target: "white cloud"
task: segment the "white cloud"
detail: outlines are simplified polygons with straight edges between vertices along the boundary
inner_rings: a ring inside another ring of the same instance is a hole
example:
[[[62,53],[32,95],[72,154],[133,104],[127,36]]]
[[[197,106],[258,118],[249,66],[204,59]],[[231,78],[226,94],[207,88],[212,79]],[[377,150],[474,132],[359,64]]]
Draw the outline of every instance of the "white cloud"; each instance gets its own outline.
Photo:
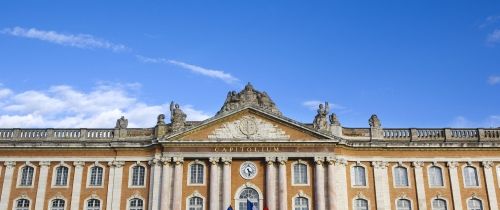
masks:
[[[485,119],[479,122],[475,122],[470,120],[463,116],[459,116],[454,118],[450,124],[449,126],[455,128],[485,128],[496,127],[500,127],[500,115],[490,115]]]
[[[12,28],[5,28],[0,31],[1,33],[10,35],[14,36],[27,38],[36,39],[53,43],[61,45],[74,47],[91,49],[95,48],[108,49],[117,52],[125,51],[129,50],[125,45],[112,43],[108,41],[94,37],[94,36],[86,34],[66,34],[53,31],[40,30],[35,28],[29,28],[16,27]]]
[[[0,88],[0,99],[1,99],[8,96],[12,94],[12,91],[9,89],[4,88]]]
[[[498,43],[500,43],[500,29],[497,29],[495,30],[491,33],[488,35],[487,39],[487,43],[491,44],[492,45]]]
[[[308,100],[310,101],[305,101],[301,104],[311,110],[317,110],[319,105],[320,104],[324,104],[324,102],[317,100]],[[330,108],[334,110],[344,110],[347,108],[343,106],[338,104],[333,103],[329,103]]]
[[[496,22],[500,21],[500,15],[495,15],[493,16],[488,16],[485,20],[480,26],[479,24],[479,28],[483,28],[496,23]]]
[[[488,83],[492,85],[500,84],[500,76],[490,76],[488,79]]]
[[[124,84],[111,84],[100,84],[90,91],[85,91],[77,90],[70,86],[53,86],[46,90],[30,90],[18,93],[11,91],[9,95],[5,96],[0,104],[0,127],[58,127],[63,128],[72,127],[76,128],[81,127],[85,127],[92,128],[97,127],[110,128],[114,127],[116,120],[122,115],[129,119],[129,127],[151,127],[155,125],[157,115],[163,113],[169,116],[168,103],[152,105],[144,103],[129,92],[141,84],[136,83],[123,85]],[[196,109],[191,105],[181,105],[181,107],[187,115],[188,120],[203,120],[209,118],[210,114]]]
[[[166,59],[162,58],[151,58],[139,55],[135,56],[141,61],[147,63],[159,63],[172,64],[195,73],[213,78],[219,79],[222,80],[227,83],[231,84],[239,81],[239,79],[235,77],[230,74],[220,70],[216,70],[210,69],[203,67],[190,64],[179,61]]]

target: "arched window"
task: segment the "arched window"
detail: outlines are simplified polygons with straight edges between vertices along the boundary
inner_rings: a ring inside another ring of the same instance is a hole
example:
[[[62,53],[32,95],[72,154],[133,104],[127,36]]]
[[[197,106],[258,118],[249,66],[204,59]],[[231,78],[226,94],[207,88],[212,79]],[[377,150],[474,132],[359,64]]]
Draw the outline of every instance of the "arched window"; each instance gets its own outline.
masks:
[[[443,179],[442,170],[441,168],[436,166],[433,166],[429,168],[429,182],[430,186],[435,187],[440,186],[444,186]]]
[[[16,201],[16,205],[15,210],[30,210],[30,201],[27,199],[19,199]]]
[[[99,166],[92,166],[90,170],[90,181],[89,185],[92,186],[100,186],[102,185],[103,177],[103,168]]]
[[[463,171],[465,186],[479,186],[477,174],[477,172],[475,168],[471,166],[466,166]]]
[[[135,199],[131,199],[129,203],[129,210],[144,210],[144,205],[143,200],[138,198],[133,198]]]
[[[294,210],[309,210],[309,206],[308,199],[304,197],[296,197],[294,200]]]
[[[474,198],[473,198],[469,200],[467,204],[468,208],[468,210],[483,210],[482,204],[481,200]]]
[[[144,186],[145,184],[145,167],[138,165],[134,166],[133,165],[132,172],[132,186]]]
[[[65,210],[65,201],[62,199],[54,199],[54,201],[53,199],[51,203],[50,207],[51,206],[50,210]]]
[[[293,165],[293,168],[294,184],[307,184],[308,177],[307,172],[307,165],[302,163],[297,163]]]
[[[408,186],[408,173],[406,168],[401,166],[398,166],[394,168],[394,178],[395,186],[402,187]]]
[[[33,182],[34,168],[30,166],[24,166],[21,170],[21,177],[20,186],[32,186]]]
[[[354,210],[368,210],[368,201],[364,199],[360,198],[354,200]]]
[[[441,199],[434,199],[432,202],[432,210],[447,210],[447,205],[445,200]]]
[[[189,198],[188,206],[188,210],[203,210],[203,199],[199,197],[195,197],[197,196]]]
[[[353,185],[356,186],[366,186],[366,179],[365,172],[365,168],[361,166],[355,166],[353,167],[352,168],[352,172],[353,176],[352,177],[354,182]]]
[[[397,202],[397,210],[411,210],[411,204],[410,200],[404,199],[398,199]]]
[[[197,163],[195,163],[190,165],[190,183],[193,184],[203,184],[204,174],[204,165]]]
[[[259,209],[259,195],[257,191],[255,189],[251,188],[246,188],[242,190],[237,201],[238,210],[247,210],[247,200],[249,200],[253,205],[255,207],[258,209]]]
[[[58,166],[56,169],[56,175],[55,186],[66,186],[68,181],[68,171],[69,171],[68,167],[62,166]]]
[[[101,204],[100,200],[96,199],[90,199],[87,201],[86,210],[101,210]]]

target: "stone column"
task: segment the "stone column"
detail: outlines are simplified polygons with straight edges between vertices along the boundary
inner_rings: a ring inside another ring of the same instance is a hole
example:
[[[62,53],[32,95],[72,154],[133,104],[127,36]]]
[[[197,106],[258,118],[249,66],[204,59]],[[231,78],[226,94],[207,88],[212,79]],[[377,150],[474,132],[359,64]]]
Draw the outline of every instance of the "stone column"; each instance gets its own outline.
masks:
[[[112,209],[120,209],[122,188],[122,183],[123,171],[124,161],[113,161],[114,169],[114,179],[112,180],[113,184],[113,194],[112,199],[113,197]]]
[[[278,189],[279,193],[278,202],[278,209],[281,210],[287,210],[287,199],[287,181],[286,171],[287,173],[286,167],[287,157],[279,157],[277,158],[279,165],[279,171],[278,176],[279,184]]]
[[[112,161],[108,162],[108,184],[107,194],[106,205],[106,210],[112,210],[113,204],[113,195],[114,183],[115,167]],[[103,182],[104,184],[104,181]]]
[[[211,157],[209,158],[210,166],[210,181],[209,186],[210,184],[210,190],[209,194],[210,202],[209,206],[210,206],[209,210],[219,210],[219,179],[218,166],[220,158],[221,157]]]
[[[221,159],[223,163],[223,179],[222,186],[223,190],[222,195],[222,205],[221,210],[226,210],[231,204],[231,166],[232,158],[230,157],[222,157]]]
[[[40,167],[37,193],[36,196],[35,206],[35,210],[43,210],[45,202],[46,187],[47,187],[48,174],[50,166],[50,161],[40,161],[39,163]]]
[[[387,170],[388,163],[384,161],[375,161],[371,163],[374,168],[374,176],[375,184],[376,198],[377,210],[390,210],[391,208],[391,203],[389,191],[388,175]]]
[[[423,170],[422,168],[424,164],[422,161],[416,161],[411,164],[414,166],[415,179],[416,183],[417,197],[418,209],[421,210],[427,210],[427,203],[426,199],[425,188]]]
[[[316,171],[315,178],[315,188],[316,206],[315,210],[325,210],[325,195],[324,170],[323,163],[325,158],[323,157],[316,157],[314,158],[315,164],[315,173]]]
[[[183,170],[183,161],[184,161],[183,157],[173,157],[173,161],[175,165],[174,168],[174,179],[173,188],[172,209],[175,210],[180,210],[182,205],[181,205],[183,201],[182,200]]]
[[[161,197],[161,210],[171,210],[171,193],[172,187],[171,189],[172,177],[172,165],[171,167],[172,158],[170,157],[163,157],[162,160],[163,165],[162,172],[162,177],[161,184],[162,182]]]
[[[160,205],[161,175],[161,163],[160,159],[158,155],[155,155],[157,156],[148,162],[150,166],[150,188],[149,205],[148,205],[150,210],[159,210]]]
[[[0,200],[0,209],[8,209],[8,205],[10,201],[11,187],[12,189],[13,174],[16,164],[16,162],[12,161],[6,161],[5,160],[4,165],[6,167],[5,171],[4,178],[1,195]]]
[[[74,173],[73,184],[71,202],[71,206],[70,210],[78,210],[79,208],[80,202],[81,188],[82,182],[83,170],[85,163],[86,162],[80,161],[76,161],[73,163],[74,167]]]
[[[457,168],[458,164],[459,163],[455,161],[451,161],[447,163],[448,169],[449,167],[449,173],[451,185],[453,201],[454,209],[462,209],[461,194],[460,189],[460,185],[459,181]]]
[[[492,169],[493,163],[492,161],[483,161],[482,164],[484,169],[485,179],[487,191],[490,210],[497,210],[499,209],[498,204],[494,180],[493,173]]]
[[[347,161],[341,158],[327,157],[328,167],[328,190],[329,210],[341,210],[348,209],[349,204],[348,200],[347,191],[347,176],[346,169]]]
[[[266,203],[268,208],[271,209],[276,209],[276,196],[275,198],[276,192],[276,169],[274,164],[276,160],[276,157],[266,157],[265,160],[267,164],[266,169]]]

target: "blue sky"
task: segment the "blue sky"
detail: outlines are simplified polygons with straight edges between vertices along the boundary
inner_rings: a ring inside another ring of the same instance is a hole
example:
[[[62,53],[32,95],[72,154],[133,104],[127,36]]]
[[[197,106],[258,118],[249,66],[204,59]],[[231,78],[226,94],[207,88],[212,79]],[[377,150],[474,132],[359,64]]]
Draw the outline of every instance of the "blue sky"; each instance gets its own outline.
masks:
[[[132,126],[153,126],[158,113],[169,113],[167,105],[171,100],[178,102],[187,112],[190,119],[200,120],[213,115],[223,104],[227,91],[240,89],[248,82],[252,82],[256,89],[267,91],[285,115],[303,122],[312,122],[315,112],[314,106],[320,101],[329,101],[344,127],[367,127],[367,121],[372,113],[377,113],[384,127],[500,127],[500,1],[449,1],[382,1],[105,1],[1,1],[0,9],[0,127],[112,127],[118,117],[125,114]]]

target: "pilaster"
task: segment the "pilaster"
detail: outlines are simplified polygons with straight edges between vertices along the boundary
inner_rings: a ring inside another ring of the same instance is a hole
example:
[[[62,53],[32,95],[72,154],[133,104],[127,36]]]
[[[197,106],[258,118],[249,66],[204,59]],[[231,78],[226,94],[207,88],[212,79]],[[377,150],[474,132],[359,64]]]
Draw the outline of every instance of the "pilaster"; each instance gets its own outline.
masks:
[[[277,158],[279,166],[279,171],[278,176],[279,184],[278,188],[279,192],[278,202],[279,204],[278,209],[281,210],[287,210],[287,203],[288,205],[287,198],[287,188],[286,163],[288,159],[287,157],[279,157]]]
[[[79,209],[80,201],[81,189],[83,173],[83,169],[85,164],[85,162],[81,161],[76,161],[73,163],[74,167],[74,173],[72,193],[70,210],[77,210]]]
[[[415,178],[416,183],[417,197],[418,209],[421,210],[427,210],[427,204],[425,190],[424,178],[423,174],[423,170],[422,168],[424,164],[422,161],[416,161],[412,163],[412,164],[414,168]]]
[[[483,161],[482,164],[484,171],[485,176],[486,186],[488,197],[488,202],[490,206],[490,210],[499,210],[495,186],[493,173],[492,169],[493,163],[492,161]]]
[[[172,196],[171,198],[172,184],[172,157],[164,156],[161,158],[163,164],[162,169],[162,178],[161,182],[162,187],[161,192],[162,197],[160,205],[161,206],[161,210],[171,210],[171,204]]]
[[[12,161],[6,161],[4,162],[5,170],[4,179],[3,183],[1,196],[0,199],[0,209],[7,209],[10,201],[11,187],[12,189],[13,174],[16,164],[16,162]]]
[[[218,167],[220,159],[220,157],[211,157],[209,158],[210,166],[210,180],[209,187],[210,185],[209,197],[210,201],[209,206],[210,206],[210,210],[219,210],[219,172]]]
[[[40,172],[38,182],[38,187],[36,197],[35,206],[35,210],[43,210],[45,202],[45,197],[47,184],[48,176],[48,172],[50,165],[50,161],[41,161],[39,162],[40,168]]]
[[[223,179],[222,186],[223,190],[222,195],[222,205],[221,210],[226,210],[231,204],[231,168],[232,158],[230,157],[222,157],[221,159],[223,163]]]
[[[182,194],[183,170],[183,166],[184,158],[182,157],[173,157],[174,167],[174,177],[173,190],[172,209],[175,210],[179,210],[181,209],[182,199]]]
[[[454,209],[462,209],[462,204],[461,200],[462,200],[461,196],[460,187],[459,181],[457,168],[458,164],[459,163],[455,161],[451,161],[447,163],[447,164],[449,171],[450,180],[452,192],[453,202]]]
[[[325,158],[326,157],[314,157],[315,167],[315,173],[316,171],[315,178],[315,188],[316,206],[315,210],[325,210],[325,194],[324,173],[324,169],[323,165]]]
[[[266,197],[267,207],[270,209],[276,209],[276,169],[275,167],[276,157],[266,157],[265,160],[267,164],[266,165]]]
[[[375,161],[371,163],[374,168],[374,176],[375,182],[376,200],[377,210],[390,210],[391,208],[391,203],[389,189],[388,176],[387,169],[388,163],[384,161]]]

